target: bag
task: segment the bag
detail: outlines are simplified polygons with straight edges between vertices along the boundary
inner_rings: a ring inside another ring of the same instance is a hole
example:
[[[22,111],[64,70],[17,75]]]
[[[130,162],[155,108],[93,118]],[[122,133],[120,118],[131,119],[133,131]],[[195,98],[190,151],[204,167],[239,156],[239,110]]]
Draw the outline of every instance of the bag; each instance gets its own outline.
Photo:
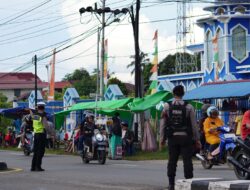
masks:
[[[186,115],[186,107],[187,103],[185,101],[184,105],[174,105],[171,103],[169,103],[169,114],[167,119],[166,117],[166,121],[165,134],[164,134],[166,138],[172,137],[174,132],[183,132],[192,133],[191,124],[190,120]]]
[[[118,157],[122,157],[122,146],[117,146],[116,149],[116,156]]]

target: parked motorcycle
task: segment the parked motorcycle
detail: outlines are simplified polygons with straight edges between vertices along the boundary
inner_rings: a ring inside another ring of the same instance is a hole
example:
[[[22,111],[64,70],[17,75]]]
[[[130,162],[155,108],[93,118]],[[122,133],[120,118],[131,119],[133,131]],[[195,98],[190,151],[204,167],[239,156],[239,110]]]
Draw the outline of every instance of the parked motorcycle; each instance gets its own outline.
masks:
[[[249,136],[244,140],[239,137],[234,139],[237,145],[234,151],[233,155],[228,157],[228,161],[233,164],[234,168],[235,175],[236,175],[238,179],[245,180],[249,180],[250,178],[250,136]]]
[[[202,153],[196,154],[196,156],[200,161],[201,159],[201,163],[204,169],[210,169],[215,165],[219,165],[223,164],[227,162],[229,167],[231,167],[229,163],[227,161],[227,156],[228,156],[232,155],[233,151],[234,150],[236,146],[234,141],[235,135],[234,133],[230,133],[231,131],[231,129],[227,126],[221,126],[223,127],[219,127],[215,130],[220,131],[219,138],[220,138],[220,142],[219,146],[210,154],[214,157],[212,159],[208,159],[209,147],[209,145],[205,145],[204,151],[203,149],[201,152]]]
[[[84,150],[82,155],[81,156],[84,163],[89,163],[89,161],[94,160],[99,160],[97,161],[101,164],[105,164],[106,160],[106,156],[107,138],[102,134],[101,134],[100,130],[96,129],[94,130],[94,134],[92,137],[92,143],[91,145],[84,143]]]
[[[25,133],[24,141],[23,150],[25,156],[29,156],[31,152],[32,153],[33,152],[33,148],[34,136],[32,132],[29,132]]]

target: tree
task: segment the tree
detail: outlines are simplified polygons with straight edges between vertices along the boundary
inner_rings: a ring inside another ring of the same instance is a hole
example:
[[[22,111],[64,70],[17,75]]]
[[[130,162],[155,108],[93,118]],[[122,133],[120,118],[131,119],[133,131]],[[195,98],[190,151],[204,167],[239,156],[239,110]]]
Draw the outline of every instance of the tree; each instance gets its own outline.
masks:
[[[115,77],[116,78],[112,78],[108,80],[108,84],[107,85],[113,84],[117,84],[121,90],[123,94],[127,96],[128,94],[125,84],[120,81],[120,80]]]
[[[77,91],[80,96],[89,96],[90,93],[95,93],[96,91],[96,76],[95,74],[91,76],[88,71],[83,68],[79,68],[81,69],[76,69],[73,73],[69,74],[66,74],[64,78],[63,77],[63,81],[74,81],[73,83],[73,87],[76,88]]]
[[[77,69],[72,73],[68,74],[67,73],[63,79],[63,81],[68,81],[77,80],[81,80],[85,78],[90,77],[90,75],[88,71],[83,68],[79,68],[81,69]]]
[[[148,89],[150,85],[150,81],[149,80],[151,75],[150,71],[152,67],[150,60],[148,57],[148,54],[147,54],[143,52],[141,52],[140,55],[141,70],[143,75],[142,80],[142,84],[143,92],[142,94],[144,94],[144,92]],[[132,72],[131,70],[131,74],[134,74],[135,70],[135,60],[133,60],[128,66],[127,64],[127,68],[133,67]],[[130,57],[134,59],[134,57],[136,56],[133,55],[133,56]]]
[[[176,62],[176,54],[172,55],[170,54],[162,60],[159,64],[158,73],[159,75],[163,75],[176,74],[175,68]],[[198,60],[199,55],[192,55],[187,53],[186,52],[184,56],[187,61],[191,63],[194,59],[194,64],[188,66],[185,72],[191,72],[196,71],[201,69],[201,64],[199,58]]]
[[[1,116],[0,117],[0,131],[2,132],[7,128],[5,127],[11,125],[12,120],[10,119],[5,118],[7,117]],[[0,95],[0,108],[10,108],[11,106],[11,102],[7,102],[8,98],[4,95],[1,92]]]

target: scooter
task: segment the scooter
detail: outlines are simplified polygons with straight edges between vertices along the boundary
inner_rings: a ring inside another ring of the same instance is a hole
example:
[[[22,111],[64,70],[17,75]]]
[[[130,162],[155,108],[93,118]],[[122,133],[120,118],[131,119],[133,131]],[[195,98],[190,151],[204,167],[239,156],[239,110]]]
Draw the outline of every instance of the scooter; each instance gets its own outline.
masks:
[[[23,151],[25,156],[29,156],[33,151],[34,137],[33,132],[26,132],[25,135],[24,140]]]
[[[88,144],[84,143],[84,150],[82,155],[81,155],[83,162],[87,164],[90,161],[94,160],[98,160],[99,164],[105,164],[106,160],[106,156],[107,138],[102,134],[101,134],[100,130],[96,129],[94,130],[94,134],[92,137],[92,145],[86,145]]]
[[[201,162],[202,165],[204,169],[210,169],[215,165],[220,165],[226,163],[227,163],[229,167],[232,167],[230,163],[228,162],[227,161],[227,156],[229,156],[233,154],[233,150],[234,150],[236,146],[234,141],[235,135],[234,133],[230,133],[231,131],[231,129],[227,126],[224,126],[216,128],[217,131],[220,131],[219,138],[220,138],[220,142],[219,146],[210,154],[214,157],[212,159],[208,159],[208,155],[209,151],[208,149],[209,145],[205,145],[204,151],[203,149],[201,152],[202,153],[197,153],[196,156]]]
[[[241,180],[249,180],[250,178],[250,136],[246,136],[248,137],[244,140],[239,137],[234,139],[237,145],[234,151],[232,156],[230,156],[227,158],[229,162],[233,164],[236,177]]]

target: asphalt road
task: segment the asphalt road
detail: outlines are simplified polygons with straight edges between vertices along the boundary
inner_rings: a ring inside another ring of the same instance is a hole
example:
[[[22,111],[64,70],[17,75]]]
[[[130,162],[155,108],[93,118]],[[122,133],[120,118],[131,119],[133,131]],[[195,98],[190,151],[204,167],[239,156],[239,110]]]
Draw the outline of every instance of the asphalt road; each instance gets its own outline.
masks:
[[[165,190],[168,184],[166,173],[166,161],[125,161],[121,160],[117,161],[111,160],[107,160],[106,165],[100,165],[95,162],[88,164],[83,164],[80,157],[74,156],[50,155],[46,155],[43,160],[43,168],[47,171],[43,172],[29,172],[32,157],[25,157],[22,152],[0,151],[0,161],[3,161],[7,163],[9,168],[20,168],[24,171],[7,173],[0,173],[0,190],[69,190],[113,190]],[[236,180],[233,171],[226,166],[216,167],[210,170],[204,170],[198,162],[194,162],[195,173],[195,177],[215,177]],[[180,162],[178,166],[177,175],[177,179],[183,178],[183,172],[182,163]]]

